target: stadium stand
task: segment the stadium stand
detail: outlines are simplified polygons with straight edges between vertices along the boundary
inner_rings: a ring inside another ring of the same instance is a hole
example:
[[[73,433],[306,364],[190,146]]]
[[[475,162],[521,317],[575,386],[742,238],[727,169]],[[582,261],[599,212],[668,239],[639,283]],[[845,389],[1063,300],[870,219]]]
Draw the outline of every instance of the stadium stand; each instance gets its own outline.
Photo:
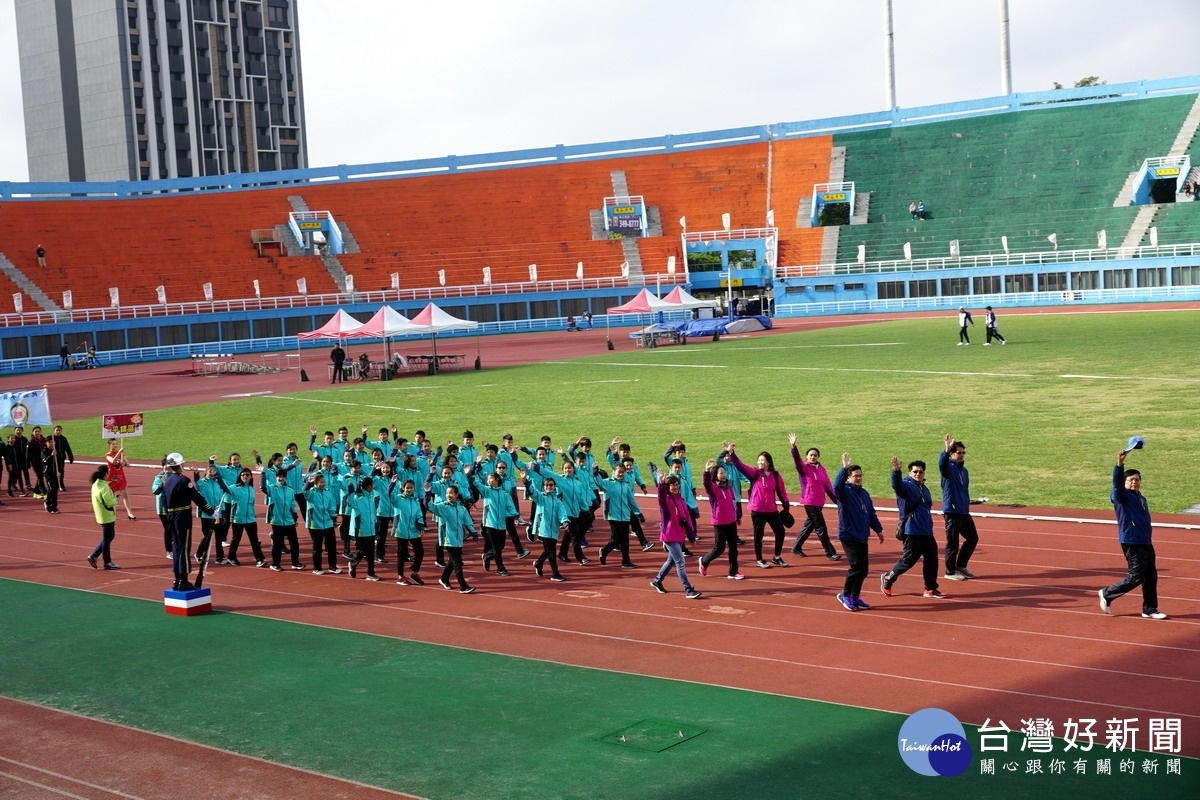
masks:
[[[858,192],[871,192],[868,224],[843,230],[837,262],[855,262],[859,244],[866,244],[868,260],[903,260],[903,245],[909,241],[914,259],[947,257],[951,240],[959,240],[962,256],[1002,253],[1001,236],[1007,236],[1010,252],[1053,250],[1046,237],[1056,233],[1060,249],[1095,247],[1097,231],[1107,230],[1110,247],[1120,244],[1138,209],[1112,206],[1128,176],[1149,156],[1167,153],[1194,100],[1194,96],[1177,96],[1115,103],[1053,108],[835,136],[835,145],[846,148],[846,179],[855,181]],[[912,220],[907,207],[913,200],[924,200],[931,216],[925,221]]]

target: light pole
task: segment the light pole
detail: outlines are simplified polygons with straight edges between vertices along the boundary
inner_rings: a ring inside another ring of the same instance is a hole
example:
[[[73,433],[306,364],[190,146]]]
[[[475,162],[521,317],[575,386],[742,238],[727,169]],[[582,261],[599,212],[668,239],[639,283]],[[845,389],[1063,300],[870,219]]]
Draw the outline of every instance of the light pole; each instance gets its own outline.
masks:
[[[727,315],[732,322],[734,316],[733,311],[733,306],[732,283],[733,279],[732,268],[727,271],[719,273],[719,277],[726,278],[727,288]]]

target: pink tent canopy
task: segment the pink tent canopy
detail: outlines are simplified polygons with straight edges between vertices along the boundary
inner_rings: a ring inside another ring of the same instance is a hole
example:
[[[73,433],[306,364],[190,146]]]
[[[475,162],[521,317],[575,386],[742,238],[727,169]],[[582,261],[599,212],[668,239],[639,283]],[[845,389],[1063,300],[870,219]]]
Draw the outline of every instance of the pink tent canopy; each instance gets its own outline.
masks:
[[[425,332],[391,307],[385,305],[369,320],[353,331],[352,336],[360,338],[384,338],[409,334],[419,334]]]
[[[477,328],[480,323],[454,317],[443,310],[431,301],[412,321],[413,328],[412,333],[427,333],[434,334],[445,331]]]
[[[649,313],[663,311],[680,311],[680,306],[675,304],[667,303],[657,297],[647,289],[643,289],[639,294],[625,304],[607,309],[607,314],[632,314]]]
[[[328,339],[341,339],[352,338],[358,335],[357,330],[363,325],[340,308],[330,321],[316,330],[297,334],[298,341],[306,341]]]

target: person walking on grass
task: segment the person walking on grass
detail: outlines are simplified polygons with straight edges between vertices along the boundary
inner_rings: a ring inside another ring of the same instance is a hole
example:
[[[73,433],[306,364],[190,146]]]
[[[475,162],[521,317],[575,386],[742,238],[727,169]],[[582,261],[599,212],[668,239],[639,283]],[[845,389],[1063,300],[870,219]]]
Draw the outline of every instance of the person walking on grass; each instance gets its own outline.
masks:
[[[1167,615],[1158,610],[1156,555],[1152,542],[1152,524],[1147,500],[1141,492],[1142,480],[1140,470],[1123,468],[1128,450],[1122,450],[1117,455],[1117,461],[1112,473],[1112,491],[1110,497],[1116,515],[1119,541],[1128,566],[1127,576],[1120,581],[1098,591],[1101,610],[1108,615],[1113,601],[1140,585],[1143,593],[1142,618],[1160,620],[1167,619]]]
[[[460,594],[469,594],[474,592],[475,588],[467,583],[464,572],[462,553],[465,532],[475,533],[475,527],[468,510],[461,500],[457,486],[451,485],[446,488],[445,500],[436,500],[429,505],[429,510],[443,523],[439,528],[439,537],[444,548],[446,561],[439,583],[444,589],[452,590],[450,579],[452,573],[457,580]]]
[[[787,563],[782,558],[785,530],[780,510],[776,507],[776,498],[782,503],[783,509],[787,510],[790,504],[782,475],[776,470],[770,453],[764,450],[757,455],[757,468],[746,465],[736,455],[734,442],[724,442],[729,462],[751,481],[750,496],[748,506],[751,513],[757,567],[765,569],[774,566],[786,567]],[[766,526],[771,526],[774,537],[774,554],[769,563],[763,558],[763,539]]]
[[[820,462],[820,450],[815,447],[808,448],[803,461],[796,446],[797,436],[793,433],[788,437],[801,491],[801,502],[806,512],[806,520],[798,535],[792,550],[793,554],[804,557],[803,545],[810,535],[815,533],[828,559],[835,561],[841,559],[830,539],[823,513],[825,497],[837,502],[833,486],[824,467]]]
[[[848,453],[842,453],[842,468],[838,471],[833,486],[838,509],[838,524],[837,537],[845,551],[848,567],[843,589],[837,596],[838,601],[849,611],[867,610],[871,607],[861,599],[861,589],[869,570],[869,548],[870,532],[875,531],[879,542],[883,542],[882,527],[868,492],[863,487],[863,474],[860,466],[853,463]]]
[[[945,446],[938,463],[941,480],[942,501],[946,539],[945,558],[946,571],[944,577],[949,580],[959,581],[974,578],[974,574],[967,569],[967,565],[976,548],[979,538],[974,521],[970,514],[969,473],[965,465],[965,445],[948,433],[944,438]]]
[[[894,582],[921,560],[924,585],[923,597],[939,599],[944,597],[937,585],[938,555],[931,514],[932,498],[925,484],[926,464],[922,460],[908,463],[908,476],[901,478],[901,461],[893,456],[891,483],[898,502],[899,525],[897,533],[903,541],[903,554],[891,569],[881,576],[881,590],[884,595],[892,597]]]
[[[707,576],[709,566],[728,549],[729,566],[727,578],[740,581],[745,578],[738,568],[737,500],[735,491],[728,477],[728,470],[715,459],[709,459],[703,477],[703,485],[710,504],[711,518],[715,540],[713,548],[699,558],[699,571],[702,576]]]
[[[958,314],[958,321],[960,329],[958,346],[970,345],[968,327],[974,325],[972,317],[969,311],[964,307],[960,307]]]
[[[696,535],[689,507],[681,492],[681,482],[678,476],[669,474],[660,476],[657,488],[661,520],[661,538],[668,556],[650,585],[660,594],[669,593],[662,583],[673,565],[688,599],[698,599],[702,594],[690,582],[687,575],[683,547],[684,541],[695,541]]]
[[[111,544],[115,537],[115,526],[117,501],[107,479],[109,469],[107,465],[100,465],[92,474],[90,480],[92,505],[96,521],[100,525],[102,538],[87,559],[93,569],[99,569],[98,560],[102,559],[104,570],[120,570],[119,566],[112,561],[111,552]]]
[[[1002,345],[1007,345],[1006,339],[998,332],[996,316],[991,305],[985,307],[986,314],[985,317],[985,323],[986,341],[984,346],[990,346],[993,338],[999,340]]]

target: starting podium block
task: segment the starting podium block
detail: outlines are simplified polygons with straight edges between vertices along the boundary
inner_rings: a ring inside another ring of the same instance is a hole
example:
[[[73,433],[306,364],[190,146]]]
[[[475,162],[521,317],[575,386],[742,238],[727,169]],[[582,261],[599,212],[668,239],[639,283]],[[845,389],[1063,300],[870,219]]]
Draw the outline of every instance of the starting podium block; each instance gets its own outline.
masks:
[[[208,587],[184,591],[178,591],[170,589],[164,591],[164,604],[166,613],[183,616],[194,616],[207,613],[212,610],[211,591]]]

